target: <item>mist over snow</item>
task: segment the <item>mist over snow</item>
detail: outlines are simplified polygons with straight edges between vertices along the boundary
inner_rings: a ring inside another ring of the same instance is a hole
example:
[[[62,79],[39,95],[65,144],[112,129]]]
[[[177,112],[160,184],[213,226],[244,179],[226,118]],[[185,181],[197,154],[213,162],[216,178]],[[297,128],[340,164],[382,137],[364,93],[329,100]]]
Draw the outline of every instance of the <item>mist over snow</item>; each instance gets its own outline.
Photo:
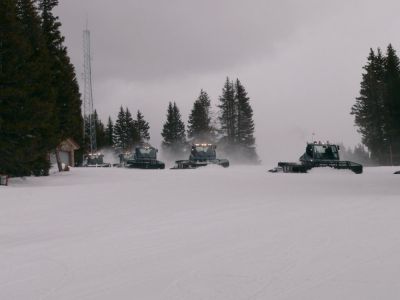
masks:
[[[95,107],[105,122],[109,114],[115,119],[120,105],[128,106],[132,112],[139,108],[150,123],[152,144],[159,146],[161,139],[160,133],[165,117],[168,101],[176,101],[186,121],[193,103],[202,88],[208,92],[215,108],[226,76],[239,78],[248,91],[254,111],[258,152],[263,162],[268,163],[280,159],[297,159],[313,132],[321,139],[353,146],[360,142],[360,137],[353,125],[353,117],[348,113],[358,93],[362,70],[370,47],[385,47],[390,42],[399,49],[398,35],[400,2],[392,0],[380,1],[338,1],[329,3],[314,0],[302,1],[221,1],[138,1],[70,0],[61,2],[56,11],[60,16],[69,52],[78,74],[82,73],[82,33],[87,13],[92,37],[94,94]]]

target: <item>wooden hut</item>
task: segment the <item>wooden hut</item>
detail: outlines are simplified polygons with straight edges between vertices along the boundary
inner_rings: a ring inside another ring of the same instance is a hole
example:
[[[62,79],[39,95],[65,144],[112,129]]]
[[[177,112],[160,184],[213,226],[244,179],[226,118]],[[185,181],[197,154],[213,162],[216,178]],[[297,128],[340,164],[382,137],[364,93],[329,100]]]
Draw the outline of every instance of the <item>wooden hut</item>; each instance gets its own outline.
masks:
[[[67,138],[66,140],[62,141],[58,147],[61,163],[65,165],[66,166],[75,166],[75,155],[74,151],[78,150],[80,148],[78,144],[71,138]],[[55,153],[51,153],[50,160],[52,164],[57,164],[56,157]]]

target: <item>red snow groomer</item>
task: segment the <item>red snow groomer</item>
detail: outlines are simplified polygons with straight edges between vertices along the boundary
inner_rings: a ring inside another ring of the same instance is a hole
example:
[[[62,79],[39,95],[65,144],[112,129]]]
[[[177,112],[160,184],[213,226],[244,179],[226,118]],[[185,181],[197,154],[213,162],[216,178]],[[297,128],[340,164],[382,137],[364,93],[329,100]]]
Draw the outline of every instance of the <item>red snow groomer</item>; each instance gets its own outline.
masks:
[[[340,146],[328,143],[315,142],[313,143],[309,143],[307,144],[305,153],[299,158],[299,162],[279,162],[277,167],[268,171],[274,173],[278,172],[291,173],[306,173],[310,170],[317,167],[330,167],[336,169],[348,169],[352,171],[357,174],[361,174],[363,171],[363,166],[357,163],[349,161],[341,161],[339,155]]]

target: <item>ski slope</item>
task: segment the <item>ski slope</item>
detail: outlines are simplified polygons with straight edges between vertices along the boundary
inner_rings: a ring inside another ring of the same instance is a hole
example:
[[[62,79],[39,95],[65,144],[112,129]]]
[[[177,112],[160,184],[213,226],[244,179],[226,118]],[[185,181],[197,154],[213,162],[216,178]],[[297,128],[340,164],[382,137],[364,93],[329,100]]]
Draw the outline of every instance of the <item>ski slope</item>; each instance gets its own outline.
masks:
[[[211,167],[195,170],[78,169],[44,178],[12,179],[9,187],[0,187],[0,299],[200,299],[399,299],[400,288],[400,175],[393,175],[394,168],[366,168],[364,174],[356,175],[348,171],[314,170],[309,174],[272,174],[267,172],[267,167],[235,167],[227,168]]]

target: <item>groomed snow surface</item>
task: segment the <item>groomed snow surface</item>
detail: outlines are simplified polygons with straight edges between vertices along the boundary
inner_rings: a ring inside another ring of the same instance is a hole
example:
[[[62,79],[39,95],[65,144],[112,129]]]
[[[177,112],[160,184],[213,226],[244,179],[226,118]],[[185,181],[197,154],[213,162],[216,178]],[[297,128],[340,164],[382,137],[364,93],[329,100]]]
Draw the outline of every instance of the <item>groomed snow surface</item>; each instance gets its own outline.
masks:
[[[67,173],[57,174],[44,178],[13,179],[8,187],[0,186],[0,299],[186,299],[396,299],[400,298],[400,175],[393,175],[394,168],[366,168],[364,174],[356,175],[346,171],[315,170],[309,174],[270,174],[265,167],[233,167],[227,169],[212,167],[194,170],[170,170],[94,169],[76,168]]]

